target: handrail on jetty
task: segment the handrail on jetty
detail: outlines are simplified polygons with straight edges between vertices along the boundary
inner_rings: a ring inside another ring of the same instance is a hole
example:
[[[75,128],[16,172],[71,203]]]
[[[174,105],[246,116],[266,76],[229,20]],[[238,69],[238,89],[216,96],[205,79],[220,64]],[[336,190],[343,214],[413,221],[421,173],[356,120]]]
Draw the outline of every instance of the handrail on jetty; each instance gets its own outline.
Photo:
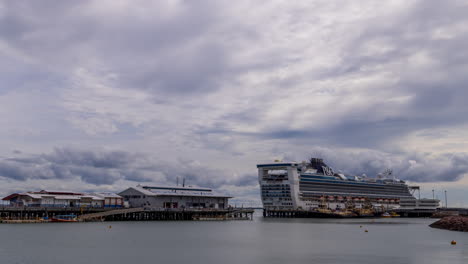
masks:
[[[209,219],[222,219],[226,220],[230,219],[235,220],[248,219],[252,219],[253,210],[249,209],[227,208],[229,209],[191,209],[181,208],[179,209],[138,207],[140,208],[132,208],[112,210],[103,212],[84,214],[78,217],[78,221],[91,221],[99,219],[104,220],[109,217],[113,220],[186,220]]]
[[[80,215],[78,218],[78,220],[82,221],[97,218],[114,215],[120,214],[133,213],[140,212],[145,210],[145,208],[129,208],[125,209],[120,209],[107,211],[103,212],[87,214]]]

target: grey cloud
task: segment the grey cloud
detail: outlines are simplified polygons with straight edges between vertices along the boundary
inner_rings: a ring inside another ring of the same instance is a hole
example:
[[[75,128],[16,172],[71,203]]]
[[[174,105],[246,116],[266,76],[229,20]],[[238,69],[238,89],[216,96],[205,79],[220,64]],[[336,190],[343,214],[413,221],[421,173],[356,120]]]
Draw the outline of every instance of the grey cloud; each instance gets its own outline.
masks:
[[[10,3],[6,5],[7,15],[0,18],[0,38],[30,56],[40,61],[46,61],[72,71],[77,65],[94,70],[95,65],[101,65],[108,71],[118,75],[118,82],[114,83],[119,87],[135,89],[143,89],[157,94],[161,93],[182,96],[189,94],[212,91],[218,88],[219,80],[231,71],[228,61],[228,50],[222,42],[222,36],[216,34],[216,28],[222,18],[222,14],[215,3],[203,2],[183,2],[181,10],[172,16],[157,13],[134,14],[131,7],[126,15],[103,11],[106,17],[101,17],[89,10],[94,3],[87,1],[78,1],[69,4],[46,1],[38,5],[34,2],[24,3]],[[157,11],[159,6],[150,7]]]
[[[253,123],[262,121],[264,109],[259,108],[255,111],[248,109],[243,113],[236,113],[235,117],[228,115],[221,117],[224,123],[215,127],[200,129],[200,133],[242,134],[254,139],[269,139],[290,140],[301,144],[326,145],[379,149],[413,132],[424,129],[460,126],[467,124],[468,104],[464,101],[468,96],[466,86],[468,82],[468,50],[462,47],[468,42],[468,33],[456,33],[448,39],[433,39],[435,31],[440,28],[448,32],[456,30],[456,26],[467,21],[468,6],[456,1],[418,1],[409,8],[399,13],[381,17],[374,17],[365,21],[360,34],[356,35],[351,41],[342,47],[340,62],[320,71],[308,72],[292,81],[293,84],[326,80],[332,82],[340,78],[350,81],[383,73],[391,74],[397,81],[393,83],[378,83],[363,92],[349,92],[331,91],[337,95],[333,101],[317,115],[326,116],[328,111],[334,111],[348,101],[347,97],[367,93],[375,93],[374,100],[365,102],[350,109],[346,108],[332,125],[320,127],[315,124],[305,122],[299,127],[291,128],[283,126],[270,128],[253,133],[235,133],[227,129],[223,130],[219,127],[229,127],[229,123],[236,122]],[[370,55],[368,44],[378,40],[378,48],[390,47],[387,51]],[[421,52],[430,62],[423,62],[419,65],[413,65],[410,59]],[[407,102],[400,103],[386,99],[400,97],[408,97]],[[306,105],[301,110],[306,113],[310,111]],[[274,80],[271,85],[277,85]]]
[[[12,143],[48,142],[25,148],[38,150],[73,142],[90,148],[99,145],[136,147],[149,143],[144,151],[152,151],[160,146],[159,153],[171,152],[164,162],[152,156],[123,151],[101,151],[64,148],[41,154],[14,153],[13,157],[0,159],[0,176],[27,182],[32,179],[81,180],[86,183],[105,185],[120,181],[175,183],[176,177],[185,178],[189,184],[231,189],[257,186],[255,168],[242,168],[238,176],[228,169],[224,170],[177,157],[200,155],[206,160],[205,151],[218,151],[221,159],[265,156],[287,150],[288,156],[303,159],[309,155],[305,149],[311,146],[323,146],[331,164],[349,173],[374,175],[390,166],[400,178],[416,181],[455,181],[466,171],[466,157],[464,153],[447,156],[439,154],[410,153],[399,147],[400,153],[388,148],[414,132],[467,125],[468,99],[468,52],[465,46],[468,41],[467,31],[456,31],[466,20],[467,6],[455,1],[428,1],[408,2],[388,12],[376,8],[376,15],[363,14],[365,20],[349,12],[340,19],[335,8],[322,10],[330,1],[316,2],[312,8],[272,8],[265,3],[264,12],[238,13],[237,3],[219,4],[212,1],[182,2],[183,8],[172,13],[162,7],[162,2],[147,8],[118,10],[119,5],[94,10],[89,6],[101,4],[95,1],[5,1],[0,18],[0,48],[1,70],[0,96],[21,89],[42,92],[44,98],[17,97],[31,108],[20,108],[4,115],[7,124],[30,116],[12,128],[14,134],[28,126],[44,132],[32,138],[15,137]],[[108,137],[87,136],[64,124],[69,116],[88,117],[98,117],[86,127],[116,125]],[[320,109],[312,107],[323,94],[330,96],[328,105]],[[318,125],[312,121],[317,115],[334,121]],[[149,136],[148,127],[161,127],[158,137]],[[121,97],[132,97],[132,88],[139,100],[123,102]],[[436,39],[434,35],[439,28],[450,36]],[[167,151],[168,145],[178,146],[182,154]],[[147,6],[148,2],[131,1],[131,7]],[[132,126],[119,136],[115,131],[120,126]],[[353,83],[368,89],[342,89]],[[358,153],[343,151],[347,148],[369,149]],[[368,45],[376,42],[378,52],[372,53]],[[84,76],[75,76],[78,68],[90,73]],[[367,77],[378,80],[370,84],[359,81]],[[58,105],[68,99],[74,107]],[[156,117],[131,122],[144,115]],[[405,101],[397,102],[388,99],[403,97]],[[441,136],[426,133],[427,139]],[[321,14],[334,23],[323,22]],[[306,89],[317,91],[317,97]],[[369,99],[352,101],[362,96]],[[339,6],[346,11],[347,5]]]
[[[137,156],[123,152],[99,152],[83,151],[63,148],[61,149],[56,149],[50,154],[31,155],[22,157],[6,158],[0,161],[0,176],[11,179],[23,181],[33,179],[53,179],[62,180],[78,178],[85,182],[98,185],[105,184],[114,184],[118,179],[137,180],[148,179],[129,164],[136,162]]]
[[[69,165],[73,165],[78,164],[78,165],[96,168],[124,168],[137,159],[137,155],[131,155],[125,152],[120,151],[104,152],[82,151],[78,151],[66,148],[62,148],[58,149],[55,149],[52,154],[42,154],[43,159],[56,164]]]
[[[292,154],[282,155],[291,160],[306,160],[311,156],[322,157],[326,163],[337,171],[341,171],[346,174],[353,175],[358,175],[365,174],[369,177],[375,177],[380,173],[387,169],[392,169],[397,178],[414,182],[418,182],[457,181],[468,173],[468,153],[462,153],[443,154],[425,153],[413,153],[407,152],[391,153],[373,150],[353,151],[334,148],[313,147],[307,151],[301,151],[300,154]]]
[[[256,177],[249,175],[235,177],[228,171],[216,169],[199,164],[195,161],[182,159],[176,163],[158,160],[147,155],[118,151],[86,151],[68,148],[57,148],[52,153],[17,157],[0,159],[0,176],[16,180],[23,181],[34,179],[54,179],[59,180],[80,179],[84,182],[98,185],[113,184],[119,180],[125,180],[137,182],[151,182],[168,185],[175,184],[178,177],[181,182],[184,178],[187,184],[217,188],[225,185],[234,186],[247,186],[256,185]]]
[[[178,177],[180,185],[185,178],[186,185],[209,187],[233,194],[243,194],[252,196],[258,193],[258,181],[255,167],[250,168],[246,174],[236,175],[229,168],[219,169],[206,165],[201,164],[194,160],[180,159],[176,162],[163,161],[155,159],[147,155],[116,151],[85,151],[69,149],[56,149],[53,153],[17,158],[5,158],[0,161],[0,176],[18,181],[37,180],[61,180],[80,179],[84,182],[96,185],[111,185],[120,180],[139,182],[148,182],[153,184],[174,185]],[[388,153],[370,150],[364,151],[349,151],[333,148],[312,147],[311,149],[299,151],[292,153],[283,153],[279,148],[277,154],[287,160],[302,161],[312,156],[324,158],[326,162],[337,171],[341,171],[350,175],[358,175],[365,174],[372,178],[389,167],[393,169],[395,176],[401,179],[418,182],[456,181],[468,172],[468,154],[462,153],[436,155],[429,153]]]
[[[231,170],[227,169],[217,169],[206,165],[198,164],[195,160],[180,159],[176,164],[167,162],[168,163],[158,163],[153,170],[161,172],[164,176],[167,182],[175,183],[178,176],[180,184],[184,178],[187,185],[203,186],[215,188],[219,188],[223,186],[239,187],[244,186],[254,186],[258,185],[257,180],[257,176],[251,174],[236,176],[233,175]]]

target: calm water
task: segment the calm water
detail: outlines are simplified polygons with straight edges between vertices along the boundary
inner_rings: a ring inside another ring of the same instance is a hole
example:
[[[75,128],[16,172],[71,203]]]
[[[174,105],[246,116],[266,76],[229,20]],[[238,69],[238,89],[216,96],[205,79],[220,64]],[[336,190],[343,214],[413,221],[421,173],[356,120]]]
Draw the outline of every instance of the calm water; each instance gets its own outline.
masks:
[[[73,263],[204,263],[208,264],[235,263],[281,264],[300,263],[370,263],[374,264],[423,263],[468,263],[468,233],[456,232],[433,229],[428,226],[434,219],[346,219],[342,220],[318,219],[264,219],[258,216],[252,221],[216,222],[127,222],[32,224],[0,225],[0,263],[29,263],[34,264]],[[453,239],[459,243],[455,246],[449,244]]]

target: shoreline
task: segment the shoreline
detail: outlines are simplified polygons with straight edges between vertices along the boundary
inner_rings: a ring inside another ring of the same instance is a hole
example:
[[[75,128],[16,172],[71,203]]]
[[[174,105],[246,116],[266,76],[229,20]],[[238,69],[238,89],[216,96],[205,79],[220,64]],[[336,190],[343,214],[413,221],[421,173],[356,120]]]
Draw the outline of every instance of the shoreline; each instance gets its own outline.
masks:
[[[447,230],[454,231],[468,232],[468,216],[447,216],[429,225],[430,227],[434,228]]]

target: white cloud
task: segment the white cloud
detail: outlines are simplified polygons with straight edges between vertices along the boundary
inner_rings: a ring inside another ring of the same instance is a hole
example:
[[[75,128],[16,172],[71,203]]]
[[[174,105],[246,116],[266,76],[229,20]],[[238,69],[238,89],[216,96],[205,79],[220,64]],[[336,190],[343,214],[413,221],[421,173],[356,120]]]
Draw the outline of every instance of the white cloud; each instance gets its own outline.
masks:
[[[254,1],[216,2],[156,1],[109,1],[63,3],[51,5],[46,3],[1,3],[0,11],[0,69],[5,69],[0,75],[5,82],[0,85],[0,102],[4,109],[0,123],[5,128],[0,134],[9,141],[2,143],[2,155],[8,157],[14,149],[48,154],[54,147],[78,146],[96,151],[115,149],[154,155],[166,162],[195,161],[208,170],[226,170],[226,177],[233,178],[255,171],[255,163],[278,156],[294,156],[299,159],[306,159],[310,150],[341,154],[334,158],[350,169],[367,169],[373,172],[390,165],[399,167],[412,178],[426,172],[430,180],[440,179],[442,172],[451,168],[446,156],[452,152],[461,157],[464,152],[467,107],[465,102],[468,62],[468,54],[465,50],[467,6],[460,2],[397,1],[385,2],[368,1],[354,2],[322,1]],[[252,198],[254,184],[226,187]],[[441,170],[428,171],[435,157],[439,157]],[[407,169],[408,159],[417,162]],[[366,157],[347,160],[348,155]]]

